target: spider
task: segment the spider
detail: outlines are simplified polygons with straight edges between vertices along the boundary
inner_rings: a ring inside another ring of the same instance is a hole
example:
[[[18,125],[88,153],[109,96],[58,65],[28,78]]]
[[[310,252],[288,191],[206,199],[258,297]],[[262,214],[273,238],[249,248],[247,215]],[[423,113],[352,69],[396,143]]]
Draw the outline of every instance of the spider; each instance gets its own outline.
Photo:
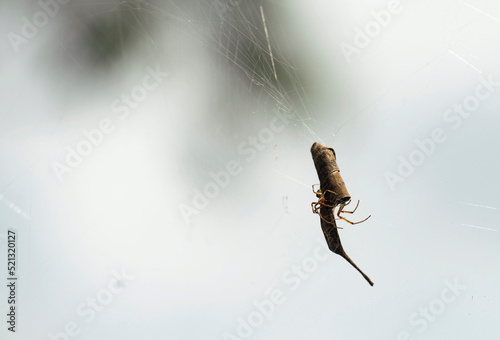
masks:
[[[312,211],[317,214],[326,222],[331,224],[331,222],[324,218],[320,211],[319,211],[321,207],[326,207],[334,209],[337,204],[330,205],[326,204],[324,194],[321,190],[315,190],[315,186],[319,184],[312,185],[312,190],[316,195],[319,201],[311,203]],[[358,224],[363,222],[372,216],[371,215],[361,221],[355,222],[350,221],[339,214],[346,213],[353,214],[356,210],[359,204],[359,199],[353,211],[347,211],[343,209],[351,202],[351,198],[345,202],[339,204],[339,208],[337,214],[338,219],[344,220],[352,225]],[[325,190],[325,192],[329,192],[336,196],[336,193],[330,190]],[[341,227],[337,227],[335,224],[334,226],[339,229],[344,229]]]

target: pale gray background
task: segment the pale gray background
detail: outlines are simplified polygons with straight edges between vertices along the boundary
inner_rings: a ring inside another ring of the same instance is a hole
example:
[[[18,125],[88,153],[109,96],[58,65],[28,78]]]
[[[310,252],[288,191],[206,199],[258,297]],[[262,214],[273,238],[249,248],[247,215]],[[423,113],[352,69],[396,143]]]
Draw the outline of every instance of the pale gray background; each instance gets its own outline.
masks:
[[[225,11],[207,1],[127,1],[95,2],[74,0],[65,5],[16,53],[8,39],[9,33],[20,34],[24,22],[42,9],[37,2],[5,2],[0,5],[0,93],[2,106],[0,120],[0,292],[1,339],[48,339],[74,321],[81,330],[75,339],[231,339],[226,333],[237,335],[238,323],[256,311],[254,301],[268,300],[270,291],[279,289],[285,298],[247,339],[499,339],[499,265],[499,148],[500,98],[498,90],[455,130],[442,114],[474,93],[480,77],[499,79],[500,4],[495,1],[401,1],[402,10],[348,63],[341,50],[341,43],[353,43],[355,32],[373,20],[371,12],[388,8],[388,1],[250,1],[226,3]],[[305,262],[324,241],[318,217],[311,212],[310,203],[316,199],[309,186],[319,181],[308,149],[315,140],[335,148],[342,174],[353,199],[362,201],[353,221],[372,215],[367,222],[354,226],[340,221],[342,242],[349,256],[376,282],[373,288],[341,257],[330,253],[294,290],[289,281],[291,268]],[[96,128],[105,117],[111,119],[117,128],[59,183],[51,164],[64,161],[67,146],[74,147],[84,139],[83,131]],[[413,140],[429,138],[435,128],[442,128],[448,138],[392,192],[383,175],[388,170],[396,173],[400,159],[417,150]],[[222,171],[231,159],[240,161],[242,171],[187,224],[178,207],[190,204],[196,189],[202,190],[212,180],[209,173]],[[13,227],[18,233],[18,322],[16,335],[6,331],[7,295],[6,232]],[[269,126],[277,105],[295,114],[290,124],[249,162],[236,147]],[[110,105],[142,82],[148,67],[170,73],[123,121]],[[79,305],[102,293],[116,272],[124,271],[134,278],[89,322],[76,311]],[[464,288],[422,331],[410,318],[430,306],[437,307],[447,283],[459,282]],[[258,5],[263,5],[281,87],[276,87]]]

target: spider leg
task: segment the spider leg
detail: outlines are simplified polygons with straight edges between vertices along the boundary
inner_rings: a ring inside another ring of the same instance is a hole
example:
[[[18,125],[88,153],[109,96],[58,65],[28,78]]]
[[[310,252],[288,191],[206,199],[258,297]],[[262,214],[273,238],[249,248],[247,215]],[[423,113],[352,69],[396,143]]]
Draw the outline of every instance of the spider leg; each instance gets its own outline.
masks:
[[[317,214],[319,215],[321,219],[330,224],[332,224],[331,219],[330,221],[325,218],[319,211],[320,207],[325,204],[323,204],[319,202],[312,202],[311,205],[313,213]],[[339,229],[344,229],[341,227],[339,227],[334,224],[335,227]],[[325,206],[327,206],[326,204]]]
[[[337,205],[329,205],[325,203],[321,202],[317,202],[319,205],[331,208],[333,208]]]
[[[334,204],[330,206],[331,205],[327,205],[323,203],[326,206],[333,207],[337,205],[336,203],[335,205],[337,194],[337,193],[333,191],[329,190],[324,190],[326,191],[322,192],[322,196],[324,197],[326,193],[331,193],[333,195],[334,201],[333,199]]]
[[[368,217],[361,221],[356,222],[352,222],[341,216],[338,217],[343,220],[344,220],[352,225],[355,225],[361,223],[365,221],[372,216],[370,214]]]
[[[337,213],[337,217],[344,220],[352,225],[358,224],[363,222],[367,220],[367,219],[371,217],[371,215],[368,216],[368,217],[361,221],[356,222],[352,222],[341,216],[340,217],[340,213],[344,212],[343,209],[344,208],[346,204],[341,204]],[[349,203],[348,201],[347,205]],[[351,213],[350,211],[349,213]]]
[[[318,205],[320,205],[320,203],[318,202],[312,202],[311,205],[313,214],[314,213],[318,213]]]
[[[320,189],[316,191],[314,188],[320,184],[313,184],[312,187],[312,192],[316,194],[318,198],[323,197],[326,192],[328,192],[334,195],[334,196],[338,196],[337,195],[334,191],[329,190],[325,190],[325,192],[322,192]],[[325,203],[324,205],[326,205]]]
[[[330,221],[324,218],[322,214],[318,212],[317,214],[321,217],[320,218],[329,224],[332,224],[335,228],[339,229],[343,229],[343,228],[338,226]]]
[[[333,191],[329,190],[325,190],[325,193],[324,191],[323,195],[327,192],[329,192],[336,196],[338,195]]]
[[[354,207],[353,211],[350,211],[342,210],[343,213],[350,213],[350,214],[354,213],[359,205],[359,199],[358,201],[355,208]],[[351,203],[350,199],[345,205],[346,206]]]
[[[316,214],[320,214],[319,210],[321,207],[321,203],[319,202],[313,202],[311,203],[312,211],[312,212]]]

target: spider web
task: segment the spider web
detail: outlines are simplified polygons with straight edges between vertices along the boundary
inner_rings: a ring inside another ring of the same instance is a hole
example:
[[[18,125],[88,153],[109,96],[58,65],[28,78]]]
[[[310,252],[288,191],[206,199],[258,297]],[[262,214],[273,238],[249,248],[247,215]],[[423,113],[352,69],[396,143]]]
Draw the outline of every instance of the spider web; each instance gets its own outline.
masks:
[[[235,86],[242,96],[251,94],[261,106],[268,119],[275,110],[282,111],[293,117],[294,125],[299,127],[303,137],[311,141],[322,141],[312,126],[319,123],[309,101],[310,96],[304,85],[305,70],[297,68],[298,63],[295,57],[297,50],[291,46],[284,27],[279,20],[286,8],[283,3],[258,0],[246,1],[206,0],[182,3],[171,1],[165,3],[143,2],[122,2],[118,6],[130,9],[141,35],[150,43],[149,48],[165,54],[169,54],[154,35],[154,29],[148,28],[150,18],[158,20],[162,25],[180,30],[180,32],[202,42],[207,49],[212,52],[214,64],[218,65],[219,78],[228,81],[227,86]]]
[[[117,28],[117,37],[124,37],[123,32],[133,31],[126,36],[138,36],[141,45],[150,55],[164,57],[175,76],[177,69],[184,61],[179,59],[179,53],[170,49],[189,50],[190,39],[199,42],[208,53],[207,64],[210,69],[215,90],[209,90],[212,96],[217,98],[215,105],[206,100],[205,113],[194,118],[184,117],[196,133],[184,138],[184,143],[174,142],[183,150],[182,155],[184,173],[191,183],[187,186],[202,188],[210,178],[206,177],[207,170],[216,169],[235,153],[236,145],[248,136],[261,130],[280,114],[291,117],[284,134],[288,137],[306,141],[305,146],[317,141],[325,143],[317,132],[319,127],[333,135],[339,130],[318,119],[317,107],[310,99],[314,86],[308,78],[310,65],[303,65],[297,45],[287,33],[290,23],[284,23],[287,9],[285,2],[260,0],[244,1],[207,0],[187,2],[170,1],[164,3],[148,1],[127,1],[118,3],[109,10],[122,14],[117,17],[117,23],[125,28]],[[310,186],[278,167],[274,167],[277,174],[310,190]],[[193,192],[188,189],[186,194],[180,199],[184,202],[190,202]],[[165,30],[171,39],[166,44],[163,37]],[[208,126],[203,129],[197,129],[201,121]]]

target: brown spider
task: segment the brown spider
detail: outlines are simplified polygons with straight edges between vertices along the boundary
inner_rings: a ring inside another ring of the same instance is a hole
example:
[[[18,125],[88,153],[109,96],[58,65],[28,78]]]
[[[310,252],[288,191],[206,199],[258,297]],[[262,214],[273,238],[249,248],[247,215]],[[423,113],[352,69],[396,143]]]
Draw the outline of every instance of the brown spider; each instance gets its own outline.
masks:
[[[315,193],[318,200],[317,202],[312,202],[311,205],[313,213],[315,213],[319,215],[321,219],[328,223],[332,222],[326,219],[325,219],[319,211],[320,207],[327,207],[332,208],[332,213],[337,204],[330,205],[326,204],[326,200],[323,193],[320,189],[316,191],[314,187],[319,184],[313,184],[312,187],[312,191]],[[344,220],[352,225],[358,224],[363,222],[372,216],[370,215],[362,221],[354,222],[350,221],[339,214],[343,213],[348,213],[353,214],[356,210],[359,204],[359,199],[356,206],[353,211],[347,211],[343,209],[351,202],[350,197],[346,202],[338,204],[339,206],[336,219],[340,219]],[[337,195],[333,191],[329,190],[325,190],[325,193],[329,192],[334,195]],[[335,225],[335,227],[339,229],[343,229],[343,228]]]

